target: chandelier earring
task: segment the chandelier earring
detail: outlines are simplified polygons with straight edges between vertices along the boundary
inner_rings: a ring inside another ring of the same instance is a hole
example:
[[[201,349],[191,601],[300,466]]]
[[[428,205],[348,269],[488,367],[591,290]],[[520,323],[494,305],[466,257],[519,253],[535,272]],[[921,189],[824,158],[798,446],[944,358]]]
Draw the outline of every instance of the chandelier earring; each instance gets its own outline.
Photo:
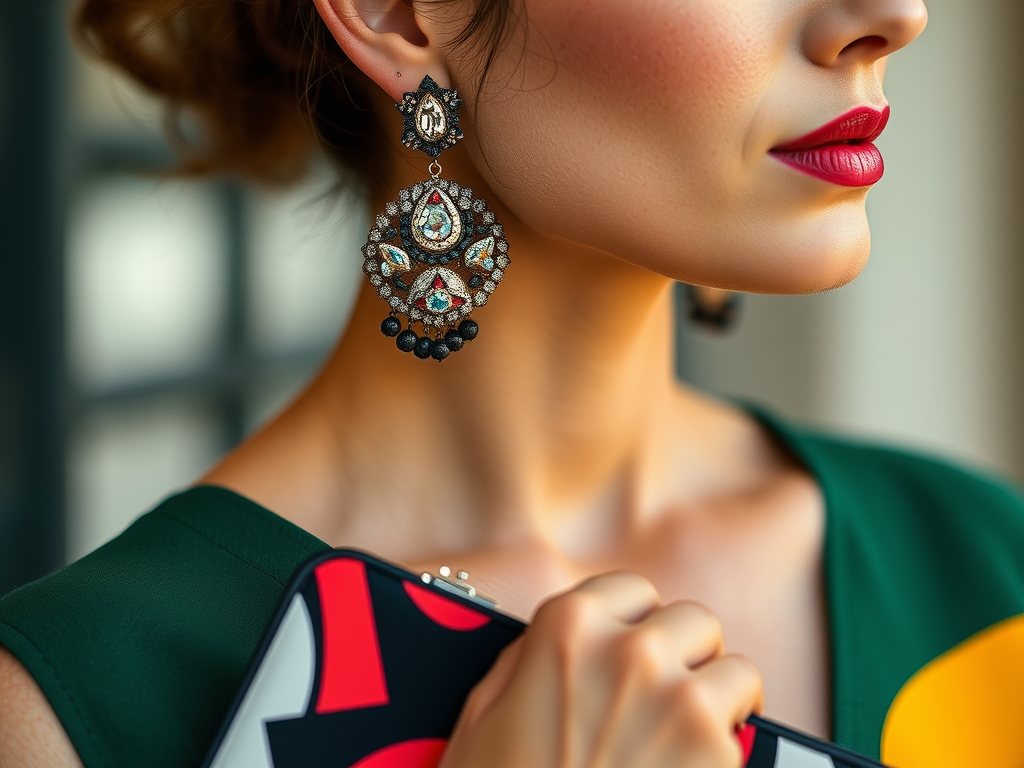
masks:
[[[503,227],[483,200],[474,196],[472,189],[441,177],[440,154],[463,138],[457,112],[462,103],[455,89],[443,89],[427,75],[416,92],[406,92],[396,107],[404,118],[403,144],[430,157],[429,178],[399,191],[397,199],[387,203],[384,211],[376,216],[363,249],[363,269],[378,294],[391,309],[381,324],[382,334],[395,339],[396,347],[421,359],[444,360],[478,336],[479,328],[471,316],[475,308],[485,305],[501,281],[510,263]]]

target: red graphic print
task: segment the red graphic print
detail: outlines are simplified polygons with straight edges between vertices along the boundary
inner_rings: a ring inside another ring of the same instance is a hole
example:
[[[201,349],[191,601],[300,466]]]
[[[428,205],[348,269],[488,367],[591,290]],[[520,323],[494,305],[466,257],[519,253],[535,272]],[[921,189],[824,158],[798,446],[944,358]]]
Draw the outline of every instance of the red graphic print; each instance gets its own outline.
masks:
[[[386,705],[389,701],[364,563],[354,559],[335,559],[318,566],[315,572],[322,610],[323,652],[321,680],[316,712],[321,714]]]
[[[380,749],[355,763],[351,768],[435,768],[439,764],[447,745],[447,739],[415,739],[391,745]]]
[[[489,623],[490,618],[468,607],[463,606],[441,595],[436,594],[410,582],[403,582],[403,587],[412,601],[426,616],[436,623],[450,630],[463,631],[470,631],[478,629]]]

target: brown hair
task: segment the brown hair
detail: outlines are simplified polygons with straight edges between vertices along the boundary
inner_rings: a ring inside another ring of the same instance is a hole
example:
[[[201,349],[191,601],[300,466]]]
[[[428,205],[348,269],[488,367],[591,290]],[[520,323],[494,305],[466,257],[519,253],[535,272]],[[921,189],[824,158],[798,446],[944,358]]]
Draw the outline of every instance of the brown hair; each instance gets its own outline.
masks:
[[[75,28],[87,48],[101,59],[121,67],[149,90],[167,99],[167,132],[182,158],[181,170],[191,174],[225,172],[269,182],[289,181],[304,171],[313,141],[320,145],[330,157],[355,174],[358,182],[377,184],[386,143],[368,95],[375,85],[353,65],[335,43],[311,0],[84,0],[78,10]],[[471,41],[488,47],[484,75],[504,36],[512,0],[478,0],[473,15],[456,40],[456,47]]]

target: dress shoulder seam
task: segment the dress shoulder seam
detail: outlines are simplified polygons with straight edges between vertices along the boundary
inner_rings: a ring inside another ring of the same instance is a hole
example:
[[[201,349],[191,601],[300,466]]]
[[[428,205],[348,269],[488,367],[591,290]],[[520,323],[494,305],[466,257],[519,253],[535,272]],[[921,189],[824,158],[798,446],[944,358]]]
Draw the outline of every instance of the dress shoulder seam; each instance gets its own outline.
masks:
[[[250,568],[267,577],[283,587],[287,586],[287,582],[270,573],[263,568],[250,561],[206,535],[203,531],[172,514],[166,514],[165,519],[173,522],[196,535],[212,546],[224,552]]]

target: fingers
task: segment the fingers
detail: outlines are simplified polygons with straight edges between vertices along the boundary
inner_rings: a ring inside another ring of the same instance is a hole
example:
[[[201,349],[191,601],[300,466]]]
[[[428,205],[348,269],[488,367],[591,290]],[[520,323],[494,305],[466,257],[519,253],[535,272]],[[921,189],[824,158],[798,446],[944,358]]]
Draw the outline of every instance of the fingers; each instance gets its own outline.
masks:
[[[696,670],[683,681],[683,686],[698,690],[700,703],[720,720],[724,719],[733,724],[742,724],[752,713],[760,712],[763,702],[763,692],[761,675],[753,662],[744,656],[729,654],[713,660]]]
[[[686,668],[697,668],[712,659],[721,656],[724,651],[723,629],[720,621],[716,615],[703,605],[690,601],[677,601],[653,612],[638,626],[636,630],[652,633],[662,647],[666,657]]]
[[[601,606],[614,618],[625,624],[633,624],[643,619],[661,605],[661,599],[651,582],[637,574],[625,572],[617,572],[598,576],[587,580],[565,595],[574,595],[582,597],[593,597],[600,601]]]
[[[521,636],[503,650],[489,672],[474,688],[467,699],[462,712],[462,719],[465,723],[465,727],[472,727],[479,721],[506,689],[515,674],[522,652],[523,641]]]

